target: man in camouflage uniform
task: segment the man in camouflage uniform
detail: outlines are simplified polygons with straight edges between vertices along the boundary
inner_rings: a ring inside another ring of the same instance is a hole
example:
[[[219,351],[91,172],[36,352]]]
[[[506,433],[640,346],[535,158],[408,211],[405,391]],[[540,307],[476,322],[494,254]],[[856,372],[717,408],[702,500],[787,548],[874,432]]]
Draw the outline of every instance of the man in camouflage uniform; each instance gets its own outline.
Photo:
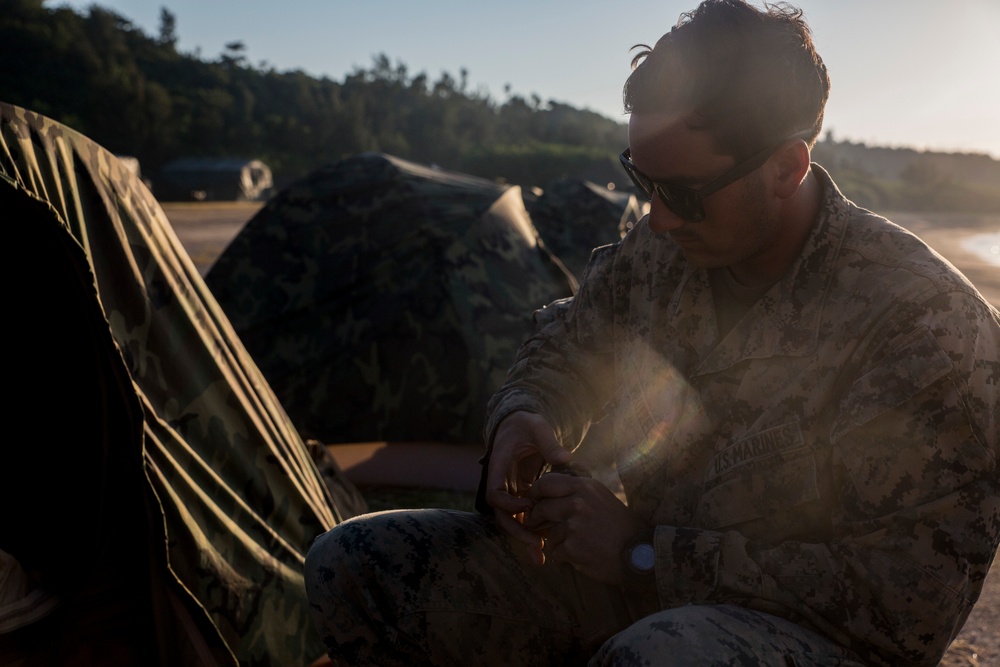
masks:
[[[810,147],[819,132],[830,82],[799,13],[788,6],[759,11],[738,0],[708,0],[638,58],[625,90],[631,151],[621,158],[637,186],[651,196],[651,212],[618,244],[597,249],[571,302],[550,308],[549,321],[521,350],[506,383],[490,402],[480,507],[493,517],[430,510],[373,515],[347,522],[319,539],[307,557],[307,585],[315,619],[333,657],[355,664],[812,665],[935,665],[966,620],[997,549],[1000,524],[997,463],[1000,404],[1000,315],[954,268],[908,232],[846,200],[823,169],[810,162]],[[592,478],[566,473],[587,424],[607,414],[614,424],[616,458],[627,504]]]

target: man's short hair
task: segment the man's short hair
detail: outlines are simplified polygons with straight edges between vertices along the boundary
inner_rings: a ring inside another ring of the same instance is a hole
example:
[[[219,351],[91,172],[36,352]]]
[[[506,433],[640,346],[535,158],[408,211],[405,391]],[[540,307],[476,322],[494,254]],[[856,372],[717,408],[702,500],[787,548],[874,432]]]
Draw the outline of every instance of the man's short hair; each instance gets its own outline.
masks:
[[[811,33],[800,9],[786,3],[768,4],[759,10],[741,0],[705,0],[694,11],[682,14],[676,26],[651,48],[642,44],[632,62],[633,71],[624,87],[625,112],[641,114],[693,110],[687,121],[691,127],[711,132],[719,149],[739,159],[796,132],[811,129],[810,146],[814,143],[821,129],[830,83],[826,69],[812,42]]]

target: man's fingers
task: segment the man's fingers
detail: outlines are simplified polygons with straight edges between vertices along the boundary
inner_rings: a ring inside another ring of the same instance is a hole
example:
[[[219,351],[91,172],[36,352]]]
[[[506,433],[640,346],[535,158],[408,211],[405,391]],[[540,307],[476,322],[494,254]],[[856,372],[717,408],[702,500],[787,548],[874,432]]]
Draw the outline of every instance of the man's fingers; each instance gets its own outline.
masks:
[[[485,501],[504,515],[516,515],[530,510],[533,503],[527,496],[545,464],[564,465],[571,461],[572,455],[560,445],[547,421],[538,414],[521,411],[510,414],[501,421],[492,443],[492,451],[488,464]]]
[[[488,504],[495,509],[507,515],[514,515],[528,511],[533,507],[533,501],[527,498],[514,496],[502,489],[488,489],[485,494],[485,498]]]
[[[541,477],[531,486],[526,495],[533,500],[567,497],[579,491],[585,485],[587,478],[582,478],[570,475],[555,473],[549,473]]]
[[[490,490],[496,490],[504,492],[508,491],[508,475],[516,468],[516,462],[508,455],[503,451],[497,451],[491,457],[488,463],[487,478],[487,482]]]
[[[561,498],[552,499],[548,498],[535,503],[530,510],[525,513],[523,522],[526,527],[537,532],[543,532],[554,524],[560,523],[570,518],[573,512],[573,507],[571,503]]]
[[[568,534],[568,530],[565,523],[553,523],[540,532],[544,536],[547,550],[554,549],[563,544],[567,538]]]
[[[515,540],[531,547],[540,548],[541,542],[541,537],[537,534],[526,527],[512,515],[503,513],[498,510],[495,514],[496,521],[502,530]]]
[[[545,531],[554,524],[554,521],[540,514],[536,514],[533,510],[525,514],[523,524],[527,529],[540,534],[544,534]]]
[[[500,443],[505,443],[510,452],[517,448],[524,447],[537,452],[545,462],[556,465],[568,463],[572,458],[572,454],[561,446],[548,422],[539,414],[527,412],[515,412],[505,418],[499,425],[494,442],[494,448]]]
[[[543,551],[545,558],[545,563],[552,564],[562,564],[567,563],[576,567],[574,561],[566,547],[565,543],[566,535],[561,535],[561,537],[550,537],[546,538]]]
[[[539,432],[535,442],[536,447],[544,460],[548,463],[554,465],[564,465],[570,463],[572,456],[571,452],[565,449],[556,439],[550,428],[546,424],[546,429]]]

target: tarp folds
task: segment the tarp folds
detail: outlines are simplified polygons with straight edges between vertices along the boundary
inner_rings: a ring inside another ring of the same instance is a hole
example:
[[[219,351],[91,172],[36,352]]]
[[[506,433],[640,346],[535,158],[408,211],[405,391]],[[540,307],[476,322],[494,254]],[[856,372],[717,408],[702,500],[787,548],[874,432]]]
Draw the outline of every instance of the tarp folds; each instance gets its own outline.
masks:
[[[324,442],[419,441],[480,444],[488,397],[499,388],[520,344],[533,332],[531,312],[553,300],[573,295],[577,282],[541,243],[524,207],[519,188],[417,165],[383,154],[366,153],[326,166],[278,194],[244,227],[208,272],[206,281],[301,433]]]
[[[82,135],[37,114],[0,103],[0,213],[7,236],[5,265],[19,267],[8,285],[14,296],[10,316],[21,373],[12,389],[18,400],[9,415],[23,425],[21,438],[6,438],[0,475],[3,512],[13,529],[0,531],[0,547],[35,575],[34,583],[61,599],[42,633],[19,629],[20,651],[91,649],[101,636],[83,631],[95,623],[110,637],[135,636],[132,648],[162,664],[308,664],[325,652],[309,618],[300,566],[313,538],[359,508],[336,503],[302,441],[194,267],[150,192],[112,155]],[[344,499],[361,498],[342,475],[335,481]]]

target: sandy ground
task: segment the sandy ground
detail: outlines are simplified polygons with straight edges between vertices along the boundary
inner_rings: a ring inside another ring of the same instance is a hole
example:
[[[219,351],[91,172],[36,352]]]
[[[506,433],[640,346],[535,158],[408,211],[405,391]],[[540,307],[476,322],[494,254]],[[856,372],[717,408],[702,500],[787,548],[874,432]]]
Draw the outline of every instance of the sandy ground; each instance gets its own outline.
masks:
[[[262,203],[226,202],[214,202],[212,203],[162,203],[161,205],[179,238],[198,269],[201,276],[205,276],[212,264],[249,219],[253,217],[262,207]]]
[[[1000,268],[966,249],[962,244],[963,239],[974,234],[1000,232],[1000,214],[993,216],[971,216],[936,214],[888,213],[887,217],[916,234],[963,272],[993,305],[1000,308]],[[206,274],[211,265],[245,223],[262,207],[260,203],[163,203],[163,209],[202,276]],[[1000,566],[992,568],[979,601],[942,664],[949,667],[1000,667]]]

